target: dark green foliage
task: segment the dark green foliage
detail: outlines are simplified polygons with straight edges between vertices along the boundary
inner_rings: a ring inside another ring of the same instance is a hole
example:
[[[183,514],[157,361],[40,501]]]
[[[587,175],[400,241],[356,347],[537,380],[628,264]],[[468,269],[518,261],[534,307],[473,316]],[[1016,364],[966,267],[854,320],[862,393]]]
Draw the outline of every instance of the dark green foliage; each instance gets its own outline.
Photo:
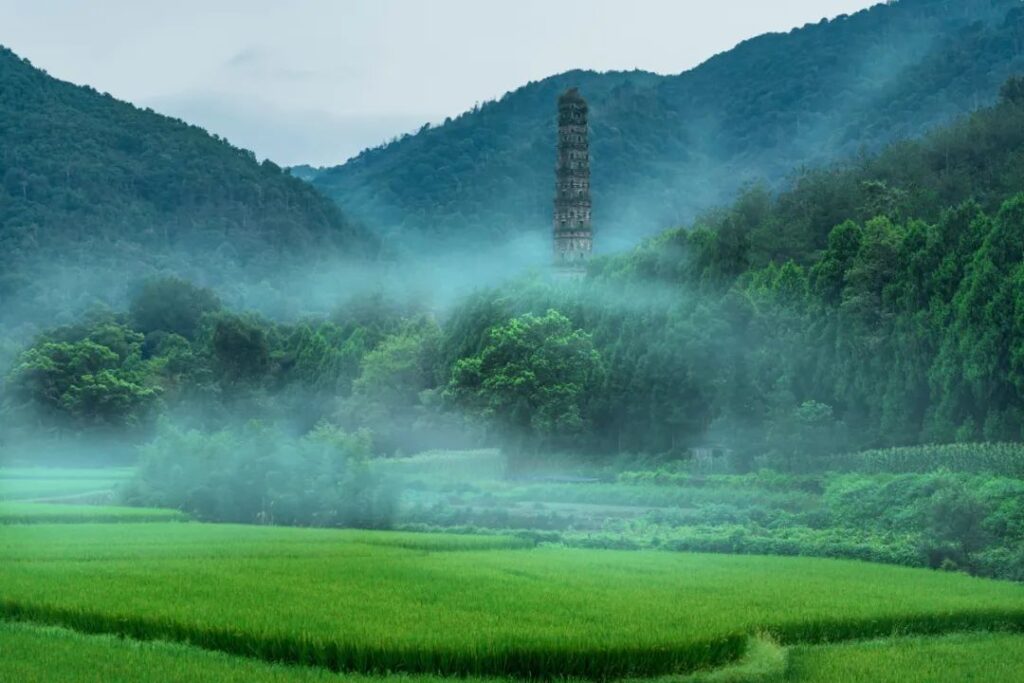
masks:
[[[438,328],[433,319],[412,308],[397,306],[376,296],[354,299],[338,309],[333,321],[310,319],[291,325],[279,324],[250,313],[241,314],[223,310],[212,292],[170,277],[144,284],[127,317],[98,310],[75,325],[48,330],[25,351],[12,346],[11,370],[1,408],[8,434],[29,438],[38,429],[67,437],[88,426],[103,426],[132,440],[149,437],[155,416],[168,412],[187,424],[212,431],[238,419],[258,419],[306,432],[327,417],[355,430],[368,426],[378,434],[376,447],[384,452],[419,450],[432,444],[451,445],[451,440],[436,441],[444,434],[458,436],[462,425],[441,415],[436,362]]]
[[[86,430],[93,428],[132,428],[143,426],[152,415],[161,389],[151,381],[147,365],[141,358],[142,335],[109,321],[96,327],[86,336],[68,340],[45,338],[22,354],[11,371],[8,381],[12,398],[52,424]]]
[[[1024,528],[1024,484],[1016,479],[957,474],[941,471],[925,475],[847,475],[835,478],[823,494],[835,526],[917,538],[917,563],[938,568],[962,569],[981,574],[1013,576],[1024,570],[1021,565],[1008,562],[998,567],[986,562],[986,554],[1019,548]]]
[[[728,199],[745,183],[764,180],[774,189],[798,166],[814,167],[914,135],[995,100],[1005,79],[1020,69],[1024,14],[1016,0],[902,0],[783,33],[751,39],[685,73],[664,77],[642,72],[600,73],[573,71],[530,84],[451,120],[364,153],[342,166],[317,172],[312,181],[354,215],[414,253],[437,242],[479,250],[518,236],[538,234],[550,223],[556,97],[569,86],[577,86],[590,103],[595,225],[601,249],[621,248],[643,235],[690,220],[695,213]],[[799,236],[784,234],[800,228],[781,223],[771,246],[777,258],[786,259]],[[872,198],[877,207],[898,198],[883,192]]]
[[[227,314],[220,317],[212,322],[210,346],[214,362],[220,374],[227,383],[248,382],[259,383],[270,369],[270,348],[264,329],[257,321],[234,315]]]
[[[573,327],[569,319],[552,308],[544,316],[522,315],[489,330],[486,344],[479,354],[458,360],[453,367],[448,392],[455,402],[478,412],[483,419],[494,422],[506,438],[530,438],[536,444],[555,438],[577,434],[586,427],[585,401],[591,387],[600,381],[600,357],[594,348],[589,335]]]
[[[146,280],[130,302],[129,314],[134,328],[147,335],[154,332],[176,334],[191,340],[195,338],[203,315],[219,310],[221,304],[215,293],[175,277]]]

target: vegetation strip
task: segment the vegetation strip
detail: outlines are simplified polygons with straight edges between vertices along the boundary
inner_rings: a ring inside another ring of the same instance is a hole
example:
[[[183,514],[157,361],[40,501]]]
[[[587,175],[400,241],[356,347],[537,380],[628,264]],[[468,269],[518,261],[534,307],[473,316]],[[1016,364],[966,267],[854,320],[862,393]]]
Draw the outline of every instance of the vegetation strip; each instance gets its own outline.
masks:
[[[128,683],[251,683],[343,683],[336,673],[312,667],[291,667],[204,650],[177,643],[146,642],[106,635],[86,635],[62,628],[20,623],[0,623],[0,681],[58,681],[65,683],[123,682]],[[344,678],[349,681],[362,680],[366,683],[383,683],[383,680],[352,675]]]
[[[853,642],[827,646],[800,646],[789,650],[785,679],[779,677],[761,680],[768,681],[789,681],[863,683],[960,683],[966,681],[1024,681],[1024,639],[1018,634],[960,633],[938,637],[917,638],[913,637]],[[744,683],[755,683],[744,678]]]
[[[11,524],[89,523],[128,523],[188,521],[188,515],[176,510],[137,508],[114,506],[72,505],[14,502],[0,502],[0,525]]]
[[[746,650],[747,637],[739,634],[658,649],[620,647],[616,648],[568,649],[507,648],[485,651],[379,646],[340,642],[300,636],[243,633],[229,629],[206,628],[132,615],[98,613],[40,605],[30,605],[4,600],[0,605],[0,613],[7,620],[63,627],[88,634],[110,634],[144,641],[163,640],[183,643],[204,649],[257,658],[272,662],[322,667],[334,671],[369,673],[432,673],[448,675],[509,676],[526,678],[575,677],[598,680],[631,676],[644,677],[718,667],[740,659]]]
[[[279,663],[319,667],[333,671],[372,674],[397,673],[478,676],[510,676],[527,678],[576,677],[598,680],[684,673],[732,665],[741,672],[754,649],[760,658],[777,659],[778,652],[759,652],[765,649],[763,641],[788,646],[868,641],[881,637],[920,635],[936,636],[972,632],[1024,632],[1024,611],[991,612],[974,614],[922,615],[903,620],[826,621],[765,629],[759,637],[735,635],[663,649],[634,648],[579,650],[553,650],[513,649],[483,653],[452,650],[376,647],[302,637],[244,634],[228,629],[203,628],[131,615],[105,614],[4,601],[0,605],[0,612],[7,621],[63,627],[86,634],[106,634],[146,641],[158,640],[176,642],[204,649]]]

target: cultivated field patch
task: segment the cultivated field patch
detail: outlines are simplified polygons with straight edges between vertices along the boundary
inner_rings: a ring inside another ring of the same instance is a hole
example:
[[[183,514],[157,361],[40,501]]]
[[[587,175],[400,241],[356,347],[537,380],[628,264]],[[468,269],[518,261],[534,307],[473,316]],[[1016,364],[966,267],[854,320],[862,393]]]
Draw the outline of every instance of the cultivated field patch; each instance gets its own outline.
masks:
[[[400,676],[378,677],[355,674],[340,675],[321,668],[282,665],[210,651],[177,643],[138,641],[106,635],[85,635],[61,628],[0,622],[0,680],[25,682],[38,681],[59,681],[63,683],[88,683],[122,681],[128,683],[307,683],[438,683],[449,679],[430,676]]]
[[[345,671],[610,678],[687,672],[734,662],[746,652],[749,633],[767,632],[782,644],[822,642],[908,633],[943,633],[962,629],[1024,628],[1024,586],[947,573],[833,560],[584,550],[549,547],[505,549],[461,547],[452,553],[453,536],[438,536],[437,546],[404,547],[392,540],[417,537],[407,534],[189,524],[8,526],[0,539],[0,552],[13,560],[0,565],[0,604],[7,618],[47,622],[80,630],[190,643],[210,649]]]
[[[968,633],[936,637],[896,638],[864,642],[854,642],[823,646],[796,647],[790,652],[785,681],[801,681],[859,683],[962,683],[969,681],[992,683],[1024,680],[1024,637],[1018,634]]]

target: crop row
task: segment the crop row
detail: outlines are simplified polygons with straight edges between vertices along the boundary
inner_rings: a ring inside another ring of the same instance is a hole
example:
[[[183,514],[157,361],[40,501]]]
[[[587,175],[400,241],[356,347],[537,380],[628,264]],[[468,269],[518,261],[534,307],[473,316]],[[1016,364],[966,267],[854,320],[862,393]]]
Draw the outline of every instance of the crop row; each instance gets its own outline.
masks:
[[[128,680],[138,683],[162,683],[185,680],[201,683],[388,683],[443,683],[452,679],[429,676],[372,677],[360,674],[334,675],[324,668],[308,666],[285,666],[174,643],[142,641],[107,635],[88,635],[60,628],[13,623],[0,623],[0,681],[60,680],[69,683],[100,680]],[[676,679],[681,683],[769,683],[773,681],[871,683],[893,680],[903,683],[959,683],[966,680],[1005,681],[1024,679],[1024,642],[1021,635],[971,632],[933,637],[909,636],[818,645],[781,646],[767,637],[751,638],[742,660],[728,666]],[[498,683],[500,679],[462,679],[463,683]]]
[[[956,472],[973,473],[990,473],[1011,477],[1024,478],[1024,444],[996,443],[965,443],[961,444],[927,445],[871,450],[822,458],[807,464],[819,471],[856,472],[866,474],[891,473],[924,473],[944,469]]]
[[[279,663],[319,667],[331,670],[372,674],[427,674],[471,676],[511,676],[521,678],[577,677],[598,680],[628,677],[645,677],[688,672],[722,666],[738,660],[746,651],[748,638],[738,633],[701,641],[694,640],[669,646],[549,646],[493,646],[474,649],[380,645],[295,634],[251,633],[228,628],[213,628],[136,615],[102,613],[1,601],[0,614],[8,620],[57,625],[90,634],[113,634],[138,640],[178,642],[206,649]],[[831,643],[893,636],[936,635],[960,632],[1001,631],[1024,631],[1024,612],[993,610],[975,613],[920,615],[858,620],[838,619],[776,625],[761,632],[785,645]]]
[[[741,634],[658,647],[620,645],[615,647],[572,645],[563,648],[553,644],[496,645],[467,649],[460,646],[421,646],[356,642],[305,635],[246,632],[228,628],[217,628],[137,615],[112,614],[1,601],[0,615],[10,620],[63,626],[83,633],[110,634],[142,640],[159,640],[184,643],[225,653],[259,658],[271,662],[321,667],[334,671],[348,671],[375,674],[412,673],[470,676],[510,676],[522,678],[546,678],[566,676],[600,680],[630,676],[643,677],[719,666],[739,658],[745,650],[747,638]]]
[[[1017,634],[965,633],[938,637],[915,637],[883,639],[864,642],[851,642],[826,646],[801,646],[790,650],[785,681],[842,681],[846,683],[881,683],[885,681],[898,681],[902,683],[961,683],[965,681],[1024,681],[1024,638]],[[781,676],[769,680],[784,680]]]

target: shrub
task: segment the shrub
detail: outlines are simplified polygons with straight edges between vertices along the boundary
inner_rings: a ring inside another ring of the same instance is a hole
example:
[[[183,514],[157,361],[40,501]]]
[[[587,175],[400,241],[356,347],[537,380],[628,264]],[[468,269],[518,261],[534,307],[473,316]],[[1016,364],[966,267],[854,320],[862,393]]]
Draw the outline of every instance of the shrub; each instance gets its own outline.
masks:
[[[395,502],[390,491],[366,464],[370,453],[370,436],[365,433],[348,434],[328,426],[320,426],[302,438],[288,438],[279,431],[255,422],[242,429],[207,433],[184,431],[164,424],[158,437],[142,449],[138,473],[125,492],[126,501],[135,505],[176,508],[203,520],[250,523],[378,528],[390,526]]]

